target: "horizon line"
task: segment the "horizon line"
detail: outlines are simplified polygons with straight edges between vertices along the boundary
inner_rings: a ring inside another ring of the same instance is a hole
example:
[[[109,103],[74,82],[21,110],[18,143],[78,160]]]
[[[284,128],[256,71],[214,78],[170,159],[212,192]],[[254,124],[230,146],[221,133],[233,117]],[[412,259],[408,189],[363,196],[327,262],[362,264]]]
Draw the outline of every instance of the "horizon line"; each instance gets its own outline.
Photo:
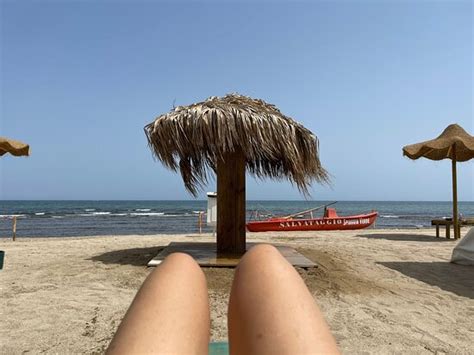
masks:
[[[167,202],[167,201],[171,202],[196,201],[207,201],[207,199],[50,199],[52,200],[46,199],[0,199],[1,202],[16,202],[20,201],[29,202],[155,202],[160,201]],[[278,202],[326,202],[330,201],[339,202],[452,202],[452,200],[339,200],[337,201],[324,199],[318,200],[275,199],[250,199],[245,201],[251,202],[255,201]],[[474,200],[458,200],[458,202],[474,202]]]

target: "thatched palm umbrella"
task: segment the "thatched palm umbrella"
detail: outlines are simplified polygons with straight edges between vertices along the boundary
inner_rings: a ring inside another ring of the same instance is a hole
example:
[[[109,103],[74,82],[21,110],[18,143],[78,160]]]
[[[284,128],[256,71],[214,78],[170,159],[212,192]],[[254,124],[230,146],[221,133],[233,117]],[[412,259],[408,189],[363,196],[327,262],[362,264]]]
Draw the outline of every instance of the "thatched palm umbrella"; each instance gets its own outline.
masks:
[[[28,156],[30,152],[29,145],[21,142],[9,139],[4,137],[0,137],[0,157],[8,153],[9,153],[15,156]],[[16,217],[13,217],[13,223],[12,227],[13,231],[13,240],[16,241]]]
[[[15,156],[28,156],[30,151],[29,145],[26,144],[21,142],[9,139],[4,137],[0,137],[0,156],[2,156],[7,153],[9,153]]]
[[[459,238],[457,199],[457,185],[456,162],[463,162],[474,158],[474,137],[468,134],[463,128],[456,124],[451,124],[435,139],[403,147],[403,154],[411,159],[416,159],[423,157],[433,160],[452,159],[452,174],[453,196],[453,221],[455,238]]]
[[[287,179],[293,183],[306,195],[312,182],[328,182],[328,174],[322,166],[318,156],[318,138],[299,123],[281,113],[276,107],[261,100],[235,94],[222,97],[211,97],[205,101],[184,107],[179,106],[169,113],[161,115],[145,127],[149,145],[154,155],[167,167],[174,171],[180,170],[186,189],[194,195],[206,184],[211,170],[217,174],[218,215],[217,220],[217,250],[221,252],[244,253],[246,248],[245,233],[245,169],[258,178],[268,177],[279,179]]]

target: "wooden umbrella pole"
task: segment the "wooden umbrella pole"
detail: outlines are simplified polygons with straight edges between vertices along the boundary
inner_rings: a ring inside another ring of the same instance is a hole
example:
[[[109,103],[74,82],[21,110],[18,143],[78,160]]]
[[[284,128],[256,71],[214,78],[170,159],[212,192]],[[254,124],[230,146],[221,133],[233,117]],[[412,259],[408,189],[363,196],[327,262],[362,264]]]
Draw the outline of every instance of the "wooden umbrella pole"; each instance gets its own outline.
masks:
[[[456,161],[456,147],[457,146],[453,145],[452,169],[452,173],[453,195],[453,220],[454,234],[454,238],[456,239],[460,238],[458,224],[458,218],[457,197],[457,182]]]
[[[245,158],[241,150],[224,154],[223,159],[217,162],[217,251],[223,253],[242,254],[246,252],[245,217]]]
[[[13,216],[12,227],[12,231],[13,233],[12,238],[14,242],[16,239],[16,231],[17,221],[17,217],[15,216]]]

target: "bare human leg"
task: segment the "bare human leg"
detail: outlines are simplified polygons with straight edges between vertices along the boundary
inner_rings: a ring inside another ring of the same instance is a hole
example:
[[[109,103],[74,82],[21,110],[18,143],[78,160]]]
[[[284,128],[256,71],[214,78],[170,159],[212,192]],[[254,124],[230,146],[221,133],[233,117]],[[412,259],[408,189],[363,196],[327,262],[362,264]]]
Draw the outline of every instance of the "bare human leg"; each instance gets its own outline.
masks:
[[[304,282],[295,270],[273,246],[267,245],[258,245],[249,250],[242,259],[236,270],[229,303],[228,321],[230,354],[339,354],[335,341],[318,307]]]
[[[210,334],[210,318],[207,287],[205,276],[196,262],[189,255],[178,253],[169,255],[162,264],[147,277],[132,303],[108,348],[107,354],[133,354],[144,353],[167,354],[207,354]]]

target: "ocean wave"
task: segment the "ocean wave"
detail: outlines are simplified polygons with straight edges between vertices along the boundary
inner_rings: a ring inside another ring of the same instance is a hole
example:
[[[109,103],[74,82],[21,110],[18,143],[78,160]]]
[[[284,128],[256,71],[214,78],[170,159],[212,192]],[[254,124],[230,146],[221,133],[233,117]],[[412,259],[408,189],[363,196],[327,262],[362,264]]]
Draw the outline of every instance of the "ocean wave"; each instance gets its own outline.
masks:
[[[193,213],[185,213],[183,214],[166,214],[162,217],[187,217],[191,216],[195,217],[197,215]]]
[[[148,208],[137,208],[139,209],[135,209],[135,211],[144,212],[148,212],[152,210]]]
[[[51,218],[60,219],[62,219],[64,217],[62,216],[53,215]]]
[[[46,215],[45,214],[45,212],[38,212],[36,213],[35,214],[35,215],[40,216]]]
[[[388,214],[386,215],[380,215],[381,218],[391,218],[395,219],[414,220],[429,220],[437,218],[447,218],[445,217],[440,217],[435,215],[423,214],[408,214],[394,215]]]
[[[26,215],[22,214],[7,214],[5,215],[0,215],[0,218],[11,218],[15,217],[19,218],[26,217]]]
[[[89,212],[91,212],[97,210],[92,208],[90,209],[84,209],[84,211]]]
[[[164,214],[164,212],[138,212],[134,213],[130,213],[131,216],[163,216]]]
[[[106,216],[111,214],[111,212],[91,212],[93,213],[81,214],[77,214],[77,215],[85,217],[102,216]],[[71,216],[76,216],[74,215],[73,215]]]

